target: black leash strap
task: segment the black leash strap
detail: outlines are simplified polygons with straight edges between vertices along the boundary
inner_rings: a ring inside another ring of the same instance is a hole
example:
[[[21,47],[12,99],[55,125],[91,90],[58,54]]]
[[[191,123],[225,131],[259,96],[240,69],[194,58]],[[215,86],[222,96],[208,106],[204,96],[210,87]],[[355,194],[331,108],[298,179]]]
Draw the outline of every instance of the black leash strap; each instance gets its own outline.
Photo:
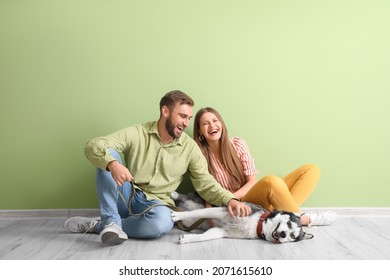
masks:
[[[198,220],[191,225],[187,227],[185,226],[184,225],[182,221],[178,221],[177,224],[178,228],[184,231],[188,231],[187,232],[191,231],[195,229],[199,226],[204,222],[207,221],[207,218],[202,218]]]
[[[135,194],[135,186],[134,181],[131,181],[132,187],[132,191],[130,195],[129,199],[126,203],[126,200],[118,188],[118,193],[122,200],[125,204],[127,206],[128,210],[130,216],[139,216],[143,215],[149,211],[153,208],[159,206],[170,206],[163,204],[155,204],[151,205],[139,213],[133,213],[133,211],[131,209],[131,201],[133,198]]]
[[[167,205],[163,204],[154,204],[146,208],[146,209],[139,213],[134,213],[131,209],[131,201],[133,198],[135,194],[135,185],[134,181],[131,181],[132,187],[132,191],[128,201],[127,201],[118,188],[118,193],[122,200],[126,205],[130,216],[139,216],[143,215],[149,211],[153,208],[159,206],[165,206],[170,208],[171,210],[176,211],[183,211],[183,210],[177,207]],[[199,226],[208,219],[206,218],[201,218],[195,222],[191,225],[187,227],[181,222],[183,221],[177,221],[177,225],[179,229],[183,230],[188,232],[193,230]]]

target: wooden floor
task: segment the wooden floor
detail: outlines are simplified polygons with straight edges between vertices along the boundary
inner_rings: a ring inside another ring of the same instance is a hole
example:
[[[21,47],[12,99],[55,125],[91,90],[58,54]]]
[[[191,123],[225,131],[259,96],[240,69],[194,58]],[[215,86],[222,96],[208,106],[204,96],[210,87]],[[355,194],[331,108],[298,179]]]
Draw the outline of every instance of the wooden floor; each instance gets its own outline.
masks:
[[[178,237],[182,232],[176,229],[164,237],[154,240],[129,240],[118,246],[105,246],[101,244],[97,234],[73,234],[64,231],[63,226],[65,220],[70,216],[81,215],[96,216],[96,210],[64,210],[42,211],[0,211],[0,259],[5,260],[127,260],[240,260],[260,259],[267,260],[390,260],[390,208],[370,209],[333,209],[340,215],[338,220],[333,226],[305,228],[307,232],[314,234],[314,239],[295,243],[273,244],[260,240],[225,239],[181,245],[177,243]]]

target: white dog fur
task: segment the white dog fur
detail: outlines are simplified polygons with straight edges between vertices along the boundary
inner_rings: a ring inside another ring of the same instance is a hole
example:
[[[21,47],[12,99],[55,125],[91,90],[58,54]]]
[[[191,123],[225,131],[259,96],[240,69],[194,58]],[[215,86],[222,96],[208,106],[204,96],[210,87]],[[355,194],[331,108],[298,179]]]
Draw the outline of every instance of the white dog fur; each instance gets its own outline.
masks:
[[[231,217],[226,208],[227,207],[212,207],[189,211],[177,212],[173,211],[172,216],[173,222],[190,220],[193,221],[202,218],[211,218],[216,226],[209,229],[201,234],[184,234],[180,236],[179,241],[181,244],[193,242],[205,241],[214,239],[225,238],[255,239],[260,238],[276,243],[293,242],[313,238],[313,235],[303,232],[298,216],[292,213],[283,211],[256,211],[249,216],[243,218],[239,217],[235,218]],[[259,221],[262,224],[258,230]],[[261,232],[257,233],[260,228]]]

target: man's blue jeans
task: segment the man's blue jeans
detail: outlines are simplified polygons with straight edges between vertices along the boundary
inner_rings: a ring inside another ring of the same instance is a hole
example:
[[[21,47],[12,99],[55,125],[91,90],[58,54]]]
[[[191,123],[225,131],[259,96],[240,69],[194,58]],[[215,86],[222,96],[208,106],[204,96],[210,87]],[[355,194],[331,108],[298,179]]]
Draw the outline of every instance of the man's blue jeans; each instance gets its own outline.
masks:
[[[141,215],[129,215],[128,207],[118,193],[118,188],[109,171],[103,170],[97,167],[96,182],[96,186],[99,202],[99,208],[101,217],[101,221],[96,225],[96,230],[99,234],[107,224],[114,223],[122,227],[123,231],[131,238],[156,238],[161,236],[172,230],[174,224],[171,218],[171,210],[166,206],[155,206],[145,213]],[[136,214],[142,212],[150,206],[154,204],[162,204],[157,200],[147,200],[145,194],[141,191],[136,189],[135,193],[130,203],[132,213]],[[128,202],[132,191],[133,185],[129,182],[125,182],[119,189],[126,201]],[[108,150],[121,164],[122,161],[119,153],[112,149]]]

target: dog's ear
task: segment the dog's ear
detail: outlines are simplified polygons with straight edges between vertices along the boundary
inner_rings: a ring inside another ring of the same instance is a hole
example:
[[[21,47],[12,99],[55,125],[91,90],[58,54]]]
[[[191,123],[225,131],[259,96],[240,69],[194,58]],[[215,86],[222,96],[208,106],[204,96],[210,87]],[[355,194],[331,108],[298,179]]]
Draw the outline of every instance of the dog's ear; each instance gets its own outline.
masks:
[[[284,213],[282,211],[276,210],[272,210],[271,213],[267,218],[267,219],[270,218],[272,219],[273,218],[279,214],[280,213]]]
[[[307,239],[311,239],[314,238],[314,235],[309,233],[304,232],[303,239],[303,240]]]

